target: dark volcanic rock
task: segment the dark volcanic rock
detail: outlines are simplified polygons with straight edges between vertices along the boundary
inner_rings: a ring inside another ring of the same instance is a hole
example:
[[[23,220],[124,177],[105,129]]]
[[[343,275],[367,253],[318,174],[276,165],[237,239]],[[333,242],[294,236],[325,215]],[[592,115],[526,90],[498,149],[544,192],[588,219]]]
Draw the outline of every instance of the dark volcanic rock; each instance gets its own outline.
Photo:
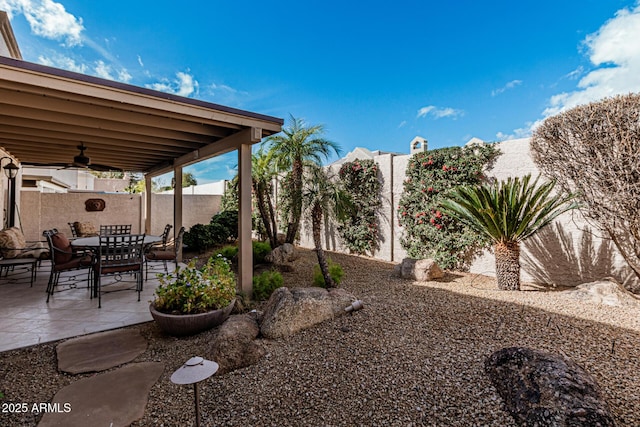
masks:
[[[526,348],[513,347],[499,350],[485,360],[485,370],[504,401],[506,409],[520,426],[615,426],[613,419],[594,379],[576,363],[563,356]]]

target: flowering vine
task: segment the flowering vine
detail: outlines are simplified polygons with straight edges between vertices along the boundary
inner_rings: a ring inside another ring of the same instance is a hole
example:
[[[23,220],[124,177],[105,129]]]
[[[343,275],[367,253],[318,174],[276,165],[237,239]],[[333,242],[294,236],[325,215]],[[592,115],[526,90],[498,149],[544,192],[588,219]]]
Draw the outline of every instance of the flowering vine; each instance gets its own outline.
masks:
[[[463,269],[468,266],[471,257],[480,247],[484,238],[467,227],[444,214],[439,209],[440,202],[448,190],[460,185],[476,185],[485,179],[483,172],[498,155],[498,150],[492,145],[475,145],[468,147],[454,147],[432,150],[416,154],[411,157],[407,166],[403,192],[398,209],[398,221],[404,232],[400,242],[411,258],[431,258],[437,261],[441,267],[449,269]]]
[[[377,214],[381,204],[380,194],[381,184],[378,178],[378,164],[371,160],[367,159],[344,163],[339,172],[339,176],[343,183],[345,189],[350,195],[354,204],[358,208],[355,212],[339,224],[338,229],[339,234],[344,244],[352,253],[363,254],[372,254],[378,246],[379,223]]]

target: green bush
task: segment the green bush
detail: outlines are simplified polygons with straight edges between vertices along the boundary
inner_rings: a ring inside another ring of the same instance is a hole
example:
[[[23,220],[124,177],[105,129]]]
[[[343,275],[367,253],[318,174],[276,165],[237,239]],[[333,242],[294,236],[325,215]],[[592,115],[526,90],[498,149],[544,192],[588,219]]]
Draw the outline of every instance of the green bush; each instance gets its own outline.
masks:
[[[190,314],[201,313],[216,309],[220,309],[229,305],[236,295],[236,278],[227,260],[220,257],[211,257],[203,267],[197,269],[195,258],[185,267],[178,267],[174,272],[166,274],[162,273],[158,274],[159,285],[155,291],[154,305],[157,311],[170,314]]]
[[[333,263],[330,259],[328,263],[330,277],[332,278],[336,285],[339,285],[344,275],[344,272],[342,268],[339,264]],[[319,265],[316,264],[314,268],[313,285],[317,287],[326,287],[325,281],[321,271]]]
[[[283,278],[280,272],[270,270],[272,271],[266,271],[259,275],[253,277],[253,295],[254,299],[260,301],[267,300],[275,290],[283,285]]]
[[[440,209],[440,202],[445,198],[448,191],[460,185],[477,185],[485,180],[483,172],[499,153],[493,145],[443,148],[415,154],[411,157],[407,166],[403,194],[400,200],[398,210],[399,225],[404,228],[404,235],[401,240],[402,246],[411,258],[432,258],[444,269],[465,269],[471,258],[484,243],[484,237],[458,221],[444,214]]]
[[[183,239],[184,244],[191,250],[202,252],[220,243],[220,237],[224,230],[219,224],[196,224],[191,227],[189,231],[185,232]]]
[[[232,261],[236,256],[238,252],[238,247],[233,245],[227,245],[217,250],[213,255],[215,256],[220,255],[230,261]]]
[[[253,256],[253,260],[254,264],[260,264],[265,262],[265,257],[270,253],[272,249],[269,243],[267,242],[253,241],[252,244]]]
[[[228,210],[220,212],[212,217],[210,224],[218,226],[220,231],[219,240],[220,243],[225,243],[228,241],[233,241],[237,240],[238,234],[238,210]]]

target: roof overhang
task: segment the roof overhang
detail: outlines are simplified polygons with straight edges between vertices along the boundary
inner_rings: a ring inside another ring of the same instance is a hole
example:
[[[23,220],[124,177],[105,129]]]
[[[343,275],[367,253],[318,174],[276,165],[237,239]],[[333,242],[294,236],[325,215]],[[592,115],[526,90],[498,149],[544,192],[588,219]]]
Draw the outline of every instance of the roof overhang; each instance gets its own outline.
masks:
[[[84,143],[92,163],[112,166],[123,170],[148,173],[155,175],[166,172],[177,166],[185,166],[238,148],[240,144],[254,143],[281,130],[283,123],[281,119],[81,74],[5,57],[0,57],[0,146],[23,164],[47,164],[71,162],[78,153],[77,145]]]

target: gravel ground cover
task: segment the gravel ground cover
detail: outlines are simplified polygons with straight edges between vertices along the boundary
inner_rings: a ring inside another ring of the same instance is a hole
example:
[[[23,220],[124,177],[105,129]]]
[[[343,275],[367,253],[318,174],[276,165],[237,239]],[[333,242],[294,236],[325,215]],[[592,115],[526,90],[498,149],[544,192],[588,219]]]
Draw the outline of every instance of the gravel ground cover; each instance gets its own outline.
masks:
[[[563,354],[577,362],[596,378],[618,426],[640,426],[640,317],[637,309],[600,306],[573,301],[560,291],[530,286],[521,292],[497,291],[494,278],[451,272],[442,281],[419,284],[391,277],[393,264],[365,258],[331,253],[330,257],[346,270],[342,286],[364,301],[364,309],[311,328],[286,339],[264,341],[269,354],[257,365],[203,381],[199,386],[203,426],[511,426],[515,423],[503,409],[501,400],[484,373],[484,359],[495,350],[511,346],[525,346]],[[144,418],[133,426],[195,426],[193,387],[173,385],[168,378],[189,356],[206,355],[212,331],[181,339],[163,336],[152,323],[135,326],[149,341],[149,349],[134,361],[162,361],[167,368],[151,391]],[[84,375],[67,375],[56,370],[55,342],[0,354],[0,389],[6,395],[2,402],[47,402],[61,388]],[[285,286],[310,286],[316,253],[303,249],[293,272],[284,273]],[[0,426],[36,426],[38,414],[0,414]]]

